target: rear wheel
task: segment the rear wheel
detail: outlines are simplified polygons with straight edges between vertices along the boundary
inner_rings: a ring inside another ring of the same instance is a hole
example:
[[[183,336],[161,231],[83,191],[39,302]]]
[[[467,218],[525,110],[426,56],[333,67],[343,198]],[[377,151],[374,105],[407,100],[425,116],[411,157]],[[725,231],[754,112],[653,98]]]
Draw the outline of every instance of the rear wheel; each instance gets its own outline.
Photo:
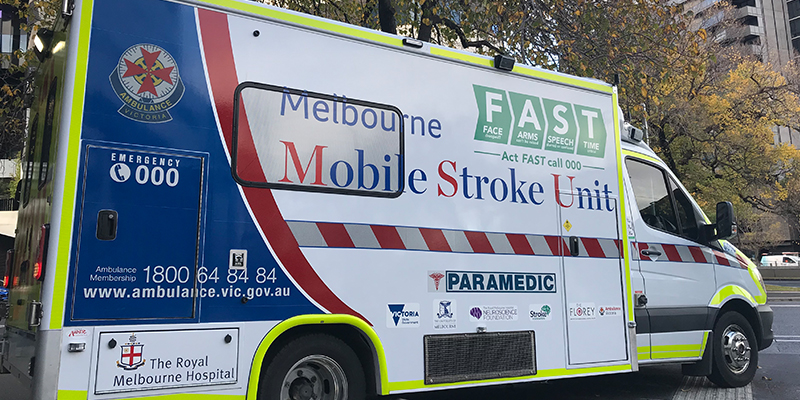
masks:
[[[745,317],[735,312],[727,312],[720,317],[715,325],[713,333],[713,351],[712,374],[708,377],[712,382],[721,387],[739,387],[744,386],[751,382],[756,372],[758,361],[758,347],[753,329]]]
[[[362,400],[365,396],[365,379],[362,366],[357,356],[349,346],[337,338],[323,334],[313,334],[298,338],[290,342],[276,354],[273,360],[267,368],[259,386],[259,400]]]

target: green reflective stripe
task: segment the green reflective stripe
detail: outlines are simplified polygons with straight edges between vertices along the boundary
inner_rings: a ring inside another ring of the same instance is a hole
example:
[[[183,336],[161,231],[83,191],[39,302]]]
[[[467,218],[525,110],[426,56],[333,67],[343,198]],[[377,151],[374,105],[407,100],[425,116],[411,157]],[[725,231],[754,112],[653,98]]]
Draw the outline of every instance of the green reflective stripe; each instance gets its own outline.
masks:
[[[651,359],[658,359],[681,358],[689,358],[700,357],[699,351],[695,350],[689,351],[682,351],[660,352],[651,352]]]
[[[759,292],[759,294],[754,297],[756,303],[760,305],[766,304],[767,298],[765,289],[757,277],[755,269],[759,267],[742,252],[737,248],[733,247],[736,249],[736,254],[741,258],[748,261],[748,265],[747,266],[749,274]]]
[[[597,374],[615,372],[631,371],[631,367],[628,363],[623,365],[618,365],[601,367],[568,369],[561,369],[539,370],[536,375],[532,375],[517,377],[469,381],[453,383],[449,383],[425,385],[423,380],[394,382],[389,382],[389,386],[390,392],[403,391],[426,388],[449,387],[479,383],[502,382],[512,382],[537,378],[559,377],[589,374]]]
[[[49,329],[61,329],[63,322],[70,254],[71,237],[77,185],[80,139],[86,86],[93,1],[87,0],[82,2],[80,13],[80,22],[75,74],[73,85],[72,101],[69,130],[67,140],[67,156],[61,208],[60,225],[58,235],[57,258],[55,273],[49,325]]]
[[[706,347],[710,331],[706,331],[705,333],[704,331],[704,337],[701,346],[700,352],[701,356],[704,354]]]
[[[262,340],[254,355],[252,367],[249,376],[247,395],[249,399],[256,399],[263,361],[267,351],[274,341],[282,334],[292,328],[303,325],[337,324],[354,326],[367,336],[376,352],[380,376],[381,394],[388,394],[388,382],[385,353],[381,341],[371,326],[361,319],[350,315],[336,314],[314,314],[296,316],[283,321],[271,329]]]
[[[687,345],[667,345],[651,346],[651,351],[654,352],[677,351],[688,351],[690,350],[695,351],[699,351],[703,345],[700,344],[691,344]]]
[[[749,300],[751,304],[756,304],[756,302],[753,298],[748,291],[736,285],[727,285],[719,290],[712,298],[709,305],[714,306],[720,305],[726,300],[731,297],[736,296],[741,296]]]
[[[767,296],[764,289],[755,274],[755,270],[756,266],[751,263],[748,267],[748,271],[751,278],[754,282],[759,291],[759,295],[754,296],[755,302],[760,305],[766,304],[767,300]],[[737,251],[738,253],[738,248]]]
[[[631,271],[629,252],[630,240],[628,236],[627,222],[627,218],[626,214],[627,210],[625,196],[624,177],[622,162],[621,136],[617,103],[618,99],[618,94],[615,87],[612,95],[614,128],[617,159],[618,187],[619,193],[619,204],[621,223],[623,224],[621,242],[625,276],[628,317],[628,321],[635,321],[632,290]]]
[[[637,347],[637,356],[638,360],[649,359],[651,358],[650,353],[651,355],[651,351],[650,346],[639,346],[641,347]]]
[[[606,93],[612,94],[613,93],[616,98],[616,92],[614,92],[613,86],[598,82],[590,82],[573,77],[559,74],[544,70],[539,70],[527,67],[519,67],[515,66],[513,71],[521,74],[542,79],[558,82],[574,86],[581,87]],[[615,106],[613,112],[615,116],[615,121],[619,121],[616,118],[617,111]],[[616,131],[618,128],[617,123],[615,123]],[[616,106],[616,100],[613,104]]]
[[[624,149],[626,150],[622,150],[623,154],[629,156],[646,160],[654,163],[661,164],[660,160],[654,157],[640,153],[628,150]]]
[[[62,400],[84,400],[88,399],[88,391],[70,390],[58,390],[57,395],[57,399]]]
[[[152,395],[144,397],[127,397],[126,400],[143,400],[148,399],[171,400],[189,400],[193,399],[212,400],[245,400],[245,395],[228,395],[216,394],[194,393],[184,393],[182,394]],[[86,400],[88,397],[88,391],[66,390],[58,390],[57,397],[60,400]]]
[[[432,47],[431,46],[430,51],[431,54],[449,58],[467,62],[478,65],[493,67],[493,60],[482,57],[477,55],[467,54],[453,50],[448,49],[444,48]],[[515,66],[515,71],[517,68]]]

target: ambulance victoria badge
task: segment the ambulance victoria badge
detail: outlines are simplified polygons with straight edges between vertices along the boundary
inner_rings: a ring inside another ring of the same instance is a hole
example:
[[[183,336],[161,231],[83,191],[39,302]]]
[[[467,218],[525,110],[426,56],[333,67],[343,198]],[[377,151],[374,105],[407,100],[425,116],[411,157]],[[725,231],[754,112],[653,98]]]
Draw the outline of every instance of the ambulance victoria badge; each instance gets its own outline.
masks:
[[[150,44],[138,44],[129,48],[123,53],[109,78],[112,86],[116,94],[123,104],[118,113],[132,120],[149,123],[161,123],[173,120],[168,110],[176,105],[181,99],[185,90],[184,84],[180,78],[175,60],[167,51],[158,46]]]

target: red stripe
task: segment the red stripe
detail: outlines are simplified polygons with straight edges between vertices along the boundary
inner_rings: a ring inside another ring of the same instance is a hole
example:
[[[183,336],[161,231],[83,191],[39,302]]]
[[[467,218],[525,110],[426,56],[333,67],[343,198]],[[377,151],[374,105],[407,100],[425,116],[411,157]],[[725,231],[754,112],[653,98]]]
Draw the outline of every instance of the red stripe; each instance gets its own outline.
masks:
[[[741,256],[737,253],[735,256],[740,265],[743,269],[748,269],[749,261],[748,263],[747,259]]]
[[[316,224],[325,241],[329,247],[350,248],[354,248],[355,246],[346,229],[343,224],[317,222]]]
[[[589,257],[601,258],[605,258],[606,256],[599,242],[596,238],[580,238],[586,250]]]
[[[651,260],[649,257],[643,258],[641,251],[649,249],[649,245],[646,243],[637,242],[635,245],[636,245],[635,250],[636,248],[636,256],[638,259],[645,260]]]
[[[319,304],[331,313],[354,315],[369,323],[367,319],[347,305],[328,288],[304,257],[293,234],[281,214],[269,189],[243,187],[243,191],[258,224],[278,257],[288,272],[302,289]],[[233,122],[233,94],[238,83],[232,51],[227,15],[222,13],[198,8],[198,21],[200,26],[207,69],[214,100],[226,147],[231,151],[232,126]],[[239,147],[250,149],[254,149],[253,139],[247,121],[243,120],[239,127]]]
[[[695,262],[702,263],[707,263],[707,261],[702,249],[696,246],[689,246],[690,251],[693,257]]]
[[[724,254],[714,251],[714,253],[718,263],[721,265],[730,266],[730,262],[727,257],[726,258]]]
[[[451,249],[448,243],[441,230],[424,228],[419,228],[420,231],[430,251],[437,251],[450,252]]]
[[[669,261],[677,262],[681,262],[683,261],[675,245],[669,244],[662,244],[662,247]]]
[[[375,225],[371,225],[371,228],[382,248],[387,249],[406,249],[402,240],[394,226]]]
[[[561,237],[557,236],[544,236],[545,239],[551,251],[552,255],[560,256],[564,254],[562,254],[562,248],[565,253],[568,248]]]
[[[506,234],[506,238],[507,238],[515,253],[516,254],[530,255],[534,255],[534,252],[529,243],[526,236],[521,234]]]
[[[495,253],[485,233],[484,232],[464,231],[465,235],[475,253]]]

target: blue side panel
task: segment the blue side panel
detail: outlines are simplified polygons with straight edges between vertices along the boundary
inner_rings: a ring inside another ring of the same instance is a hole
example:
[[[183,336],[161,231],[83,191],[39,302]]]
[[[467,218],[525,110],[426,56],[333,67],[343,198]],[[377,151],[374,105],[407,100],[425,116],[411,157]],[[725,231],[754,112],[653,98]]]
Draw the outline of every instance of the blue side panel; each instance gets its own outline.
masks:
[[[159,0],[97,0],[94,8],[82,135],[82,144],[65,325],[279,320],[300,314],[320,312],[283,273],[264,242],[231,175],[230,167],[214,117],[200,53],[193,7]],[[166,166],[164,181],[154,186],[152,157],[179,162],[179,182],[174,186],[167,185]],[[98,240],[98,216],[101,210],[115,211],[118,216],[117,236],[112,240]],[[149,181],[143,184],[142,165],[148,167]],[[147,78],[156,84],[151,88],[145,84]]]
[[[200,206],[203,196],[202,192],[205,157],[168,150],[113,147],[90,144],[85,147],[85,172],[81,229],[79,235],[75,290],[76,294],[72,320],[102,320],[162,318],[193,318],[197,289],[193,291],[199,246],[198,237],[201,218]],[[129,167],[138,164],[134,170]]]

